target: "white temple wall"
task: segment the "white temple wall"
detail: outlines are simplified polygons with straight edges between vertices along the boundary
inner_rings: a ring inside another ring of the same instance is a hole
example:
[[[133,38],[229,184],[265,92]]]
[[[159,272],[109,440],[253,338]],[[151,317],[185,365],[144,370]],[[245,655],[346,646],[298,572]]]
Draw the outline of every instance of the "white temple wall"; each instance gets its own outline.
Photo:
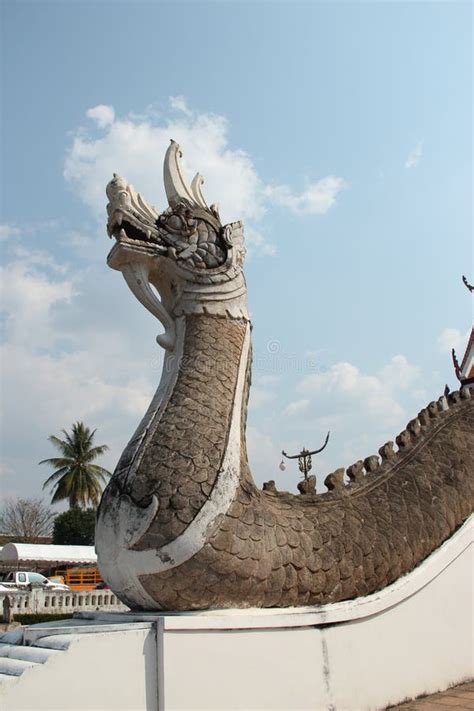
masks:
[[[0,688],[0,708],[4,711],[75,711],[130,710],[157,711],[157,685],[156,640],[153,630],[129,630],[104,634],[85,634],[72,642],[67,650],[54,656],[43,665],[38,665],[24,671],[21,677]]]
[[[167,711],[187,709],[217,710],[232,709],[312,710],[373,711],[424,693],[432,693],[470,678],[473,672],[472,641],[472,555],[467,550],[428,585],[401,603],[373,616],[324,627],[223,631],[212,630],[200,631],[164,632],[164,707]],[[186,684],[179,683],[179,677],[186,668]]]
[[[473,590],[472,519],[418,568],[379,593],[351,601],[314,608],[271,610],[235,610],[169,614],[149,613],[86,613],[72,622],[68,635],[64,629],[32,627],[24,632],[29,643],[64,650],[0,688],[0,706],[4,711],[29,709],[63,711],[75,709],[126,711],[245,710],[375,711],[418,695],[435,692],[473,677],[472,631],[473,627]]]

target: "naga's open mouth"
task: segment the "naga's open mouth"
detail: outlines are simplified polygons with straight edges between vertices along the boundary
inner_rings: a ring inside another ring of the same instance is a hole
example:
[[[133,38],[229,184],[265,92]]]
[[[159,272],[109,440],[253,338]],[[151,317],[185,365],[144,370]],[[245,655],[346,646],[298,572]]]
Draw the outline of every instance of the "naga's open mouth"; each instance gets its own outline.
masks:
[[[134,224],[129,217],[120,213],[114,213],[114,220],[109,220],[107,230],[110,237],[114,237],[118,241],[137,241],[149,243],[155,246],[164,248],[158,231],[155,225],[139,224]]]
[[[107,191],[110,201],[107,207],[108,214],[107,231],[110,237],[114,237],[119,242],[138,242],[150,244],[160,252],[166,254],[167,250],[157,226],[159,215],[155,208],[147,204],[140,194],[135,191],[132,186],[128,185],[124,179],[114,173],[114,177],[107,187]]]
[[[108,217],[107,230],[110,237],[114,237],[118,243],[127,243],[129,251],[149,252],[155,255],[166,256],[177,262],[182,266],[194,270],[210,270],[220,268],[226,263],[232,243],[229,236],[231,229],[222,225],[217,207],[213,205],[208,207],[202,195],[200,187],[203,181],[198,173],[189,186],[185,180],[179,164],[180,151],[178,145],[172,141],[165,156],[164,173],[165,189],[169,205],[162,213],[151,205],[123,178],[116,174],[106,188],[109,201],[107,207]]]
[[[127,221],[123,221],[121,230],[119,234],[125,232],[125,234],[128,239],[149,241],[153,239],[152,234],[146,234]]]

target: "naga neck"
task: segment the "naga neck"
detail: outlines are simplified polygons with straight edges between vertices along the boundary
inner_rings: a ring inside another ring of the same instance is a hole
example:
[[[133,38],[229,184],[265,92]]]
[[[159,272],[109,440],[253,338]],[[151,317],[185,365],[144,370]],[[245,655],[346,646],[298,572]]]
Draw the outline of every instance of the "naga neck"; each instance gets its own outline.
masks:
[[[186,561],[201,549],[214,522],[228,511],[240,483],[242,462],[247,463],[245,438],[241,436],[245,416],[248,370],[250,366],[250,324],[247,320],[202,313],[182,315],[175,320],[176,337],[174,350],[166,352],[162,376],[158,389],[146,414],[119,461],[113,480],[106,491],[99,512],[101,528],[109,533],[102,537],[97,549],[106,578],[123,590],[128,586],[126,579],[133,569],[134,602],[136,602],[136,575],[150,570],[150,564],[155,572],[162,572]]]

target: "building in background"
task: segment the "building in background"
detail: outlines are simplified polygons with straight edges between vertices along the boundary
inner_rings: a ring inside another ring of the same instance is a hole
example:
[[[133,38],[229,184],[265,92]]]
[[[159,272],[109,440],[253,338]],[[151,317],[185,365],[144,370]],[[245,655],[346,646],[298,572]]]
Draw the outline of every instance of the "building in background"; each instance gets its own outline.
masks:
[[[465,352],[460,365],[454,347],[452,350],[452,355],[455,372],[458,379],[462,387],[474,384],[474,327],[472,327],[469,339],[465,351]],[[463,282],[469,291],[472,293],[474,289],[472,285],[468,283],[467,279],[463,275]]]
[[[8,543],[0,550],[0,575],[15,570],[37,571],[49,578],[53,578],[69,586],[71,590],[91,590],[103,582],[97,566],[97,557],[93,546],[28,544],[20,543]]]

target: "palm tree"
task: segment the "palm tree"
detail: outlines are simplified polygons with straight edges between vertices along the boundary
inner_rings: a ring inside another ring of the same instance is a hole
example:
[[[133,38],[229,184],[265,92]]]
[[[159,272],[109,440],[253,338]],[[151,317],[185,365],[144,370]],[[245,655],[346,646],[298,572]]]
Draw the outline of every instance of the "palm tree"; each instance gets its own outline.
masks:
[[[55,469],[52,475],[44,482],[43,489],[52,485],[52,504],[68,498],[70,508],[79,507],[85,508],[89,505],[97,507],[102,493],[103,485],[111,474],[105,469],[91,462],[109,449],[107,445],[92,446],[96,430],[91,431],[83,422],[78,422],[72,425],[71,434],[63,429],[64,439],[51,435],[47,439],[59,450],[61,456],[42,460],[39,464],[48,464]]]

